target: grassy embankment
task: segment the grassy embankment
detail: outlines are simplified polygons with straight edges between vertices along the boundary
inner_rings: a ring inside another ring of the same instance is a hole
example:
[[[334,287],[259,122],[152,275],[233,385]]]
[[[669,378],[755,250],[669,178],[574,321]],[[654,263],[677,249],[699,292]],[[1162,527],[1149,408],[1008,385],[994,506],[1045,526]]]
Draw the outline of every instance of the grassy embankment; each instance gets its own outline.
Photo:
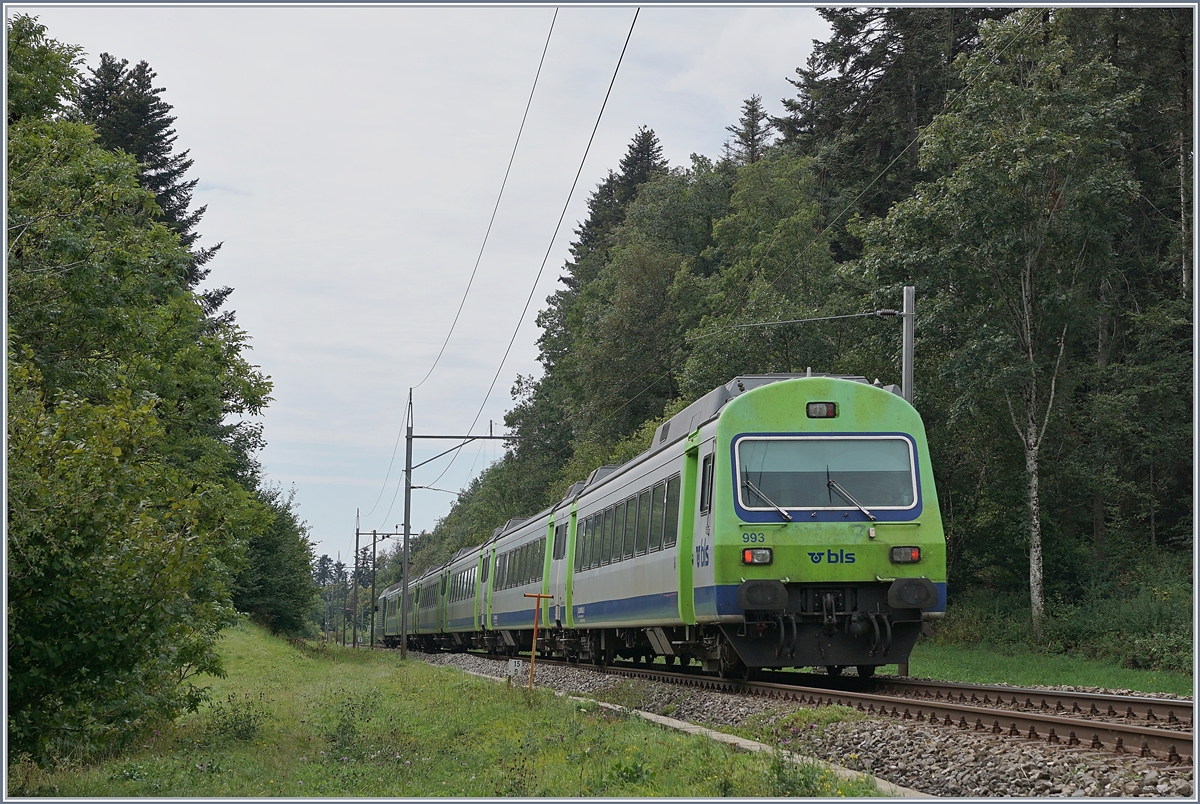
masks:
[[[10,795],[82,797],[442,796],[861,796],[875,793],[870,779],[847,783],[814,766],[785,763],[764,755],[735,752],[708,739],[677,734],[636,719],[555,696],[547,690],[526,691],[414,660],[401,664],[394,655],[341,649],[303,649],[271,637],[255,626],[243,625],[229,631],[221,643],[229,676],[213,681],[213,705],[150,734],[133,752],[82,766],[63,765],[49,772],[28,765],[10,766]]]

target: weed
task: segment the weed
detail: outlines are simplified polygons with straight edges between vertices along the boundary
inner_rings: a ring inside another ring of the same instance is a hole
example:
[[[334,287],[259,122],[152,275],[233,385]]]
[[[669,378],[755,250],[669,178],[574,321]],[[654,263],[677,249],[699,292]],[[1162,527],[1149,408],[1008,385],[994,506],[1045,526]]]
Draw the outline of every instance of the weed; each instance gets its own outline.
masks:
[[[323,734],[339,754],[362,754],[365,750],[361,742],[362,728],[373,720],[376,701],[373,695],[364,691],[344,691],[335,696],[337,703],[334,725]]]
[[[247,692],[240,696],[236,693],[229,693],[224,703],[217,701],[210,703],[208,732],[230,739],[246,742],[254,740],[258,736],[261,726],[268,719],[270,702],[262,692],[255,696]]]
[[[605,783],[614,782],[629,785],[641,784],[649,778],[650,774],[644,763],[635,762],[631,759],[627,761],[620,760],[612,766],[610,770],[605,776]]]

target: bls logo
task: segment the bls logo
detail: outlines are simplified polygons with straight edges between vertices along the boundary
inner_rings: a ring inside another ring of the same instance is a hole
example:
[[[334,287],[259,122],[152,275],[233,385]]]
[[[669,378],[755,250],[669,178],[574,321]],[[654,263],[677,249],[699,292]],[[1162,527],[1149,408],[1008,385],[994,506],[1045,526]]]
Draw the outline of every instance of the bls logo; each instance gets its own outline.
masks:
[[[826,553],[816,552],[808,552],[810,559],[814,564],[820,564],[824,557],[826,564],[832,564],[843,563],[850,564],[855,562],[855,553],[840,550],[836,553],[829,549]]]

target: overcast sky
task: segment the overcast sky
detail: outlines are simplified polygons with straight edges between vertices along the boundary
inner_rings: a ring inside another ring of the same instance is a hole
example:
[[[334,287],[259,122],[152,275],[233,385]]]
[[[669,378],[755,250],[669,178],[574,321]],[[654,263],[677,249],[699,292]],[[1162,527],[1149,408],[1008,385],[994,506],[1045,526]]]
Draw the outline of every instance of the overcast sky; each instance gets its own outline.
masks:
[[[517,7],[133,7],[8,5],[8,12],[37,15],[53,39],[83,46],[89,66],[105,51],[134,63],[148,60],[177,116],[178,147],[191,150],[196,204],[209,207],[200,227],[203,244],[224,243],[207,285],[236,288],[227,304],[251,338],[250,359],[274,380],[273,402],[262,420],[268,445],[260,457],[268,479],[296,489],[300,515],[310,523],[317,552],[352,557],[356,509],[362,509],[362,529],[390,529],[402,521],[402,493],[394,498],[403,463],[403,441],[384,487],[408,392],[431,367],[464,292],[495,203],[555,9],[551,6]],[[437,368],[414,393],[416,433],[461,434],[484,406],[474,433],[503,420],[515,376],[538,372],[535,315],[554,290],[588,195],[621,157],[640,124],[655,129],[671,165],[687,165],[692,152],[717,157],[744,99],[757,92],[773,115],[795,91],[786,81],[829,29],[811,7],[648,7],[642,9],[589,157],[529,310],[521,317],[634,16],[634,7],[564,7],[560,10],[505,194],[461,319]],[[467,446],[435,485],[455,492],[502,452],[497,442]],[[420,489],[413,493],[413,531],[431,528],[449,509],[453,495]],[[413,473],[416,484],[431,484],[449,462],[445,458]],[[516,343],[485,406],[485,395],[518,322]],[[417,441],[416,462],[447,448],[447,442]]]

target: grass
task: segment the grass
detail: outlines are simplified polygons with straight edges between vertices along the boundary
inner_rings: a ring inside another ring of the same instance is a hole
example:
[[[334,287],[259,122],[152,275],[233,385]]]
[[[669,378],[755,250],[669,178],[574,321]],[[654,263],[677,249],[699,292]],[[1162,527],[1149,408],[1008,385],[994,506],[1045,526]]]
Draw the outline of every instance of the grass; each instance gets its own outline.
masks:
[[[1130,669],[1114,663],[1087,659],[1069,655],[1040,653],[975,646],[952,645],[923,640],[918,643],[910,658],[909,675],[969,683],[1027,685],[1064,685],[1100,687],[1191,695],[1193,691],[1193,680],[1191,676],[1171,671]]]
[[[412,660],[401,664],[393,654],[294,646],[245,623],[227,632],[221,645],[228,676],[212,682],[212,704],[148,735],[131,752],[87,764],[43,769],[24,763],[9,764],[9,795],[71,797],[194,797],[641,796],[812,796],[825,797],[878,795],[868,776],[849,783],[814,765],[793,765],[764,754],[741,753],[702,737],[683,735],[596,706],[560,698],[545,690],[528,691]]]

